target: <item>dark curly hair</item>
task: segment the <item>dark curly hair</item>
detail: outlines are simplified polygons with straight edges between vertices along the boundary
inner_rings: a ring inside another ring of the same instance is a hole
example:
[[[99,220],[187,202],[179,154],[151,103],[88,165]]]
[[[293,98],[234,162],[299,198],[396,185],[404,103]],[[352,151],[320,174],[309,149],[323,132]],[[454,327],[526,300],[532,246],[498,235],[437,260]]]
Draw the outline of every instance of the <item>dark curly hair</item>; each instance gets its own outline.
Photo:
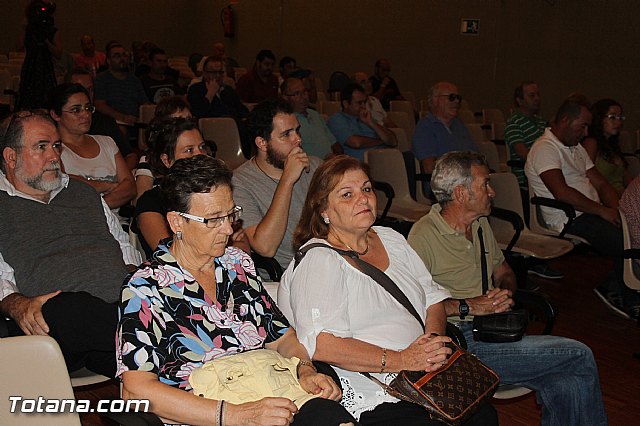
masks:
[[[601,99],[594,103],[591,108],[592,116],[592,121],[588,131],[589,137],[594,138],[597,142],[597,148],[598,154],[602,156],[605,160],[610,162],[616,158],[621,158],[624,162],[624,158],[619,145],[619,134],[613,135],[607,138],[604,133],[603,122],[607,114],[610,107],[617,106],[622,110],[622,106],[616,101],[612,99]]]
[[[160,186],[162,195],[167,211],[185,212],[186,213],[190,211],[190,202],[192,194],[209,192],[213,189],[224,186],[232,188],[231,177],[232,179],[232,172],[222,160],[203,155],[198,155],[193,157],[177,160],[170,169],[168,174],[163,178]]]

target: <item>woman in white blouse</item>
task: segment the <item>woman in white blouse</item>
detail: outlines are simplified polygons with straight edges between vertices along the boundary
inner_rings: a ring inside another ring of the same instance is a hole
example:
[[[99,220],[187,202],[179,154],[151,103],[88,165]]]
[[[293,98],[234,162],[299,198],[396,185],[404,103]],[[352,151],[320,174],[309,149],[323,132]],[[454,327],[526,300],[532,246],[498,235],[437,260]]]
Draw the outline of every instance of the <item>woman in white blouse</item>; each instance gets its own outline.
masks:
[[[107,136],[87,134],[91,126],[92,120],[92,115],[95,110],[85,89],[80,84],[65,83],[53,89],[50,95],[50,114],[56,122],[63,145],[61,156],[64,171],[72,177],[91,185],[95,190],[103,195],[105,201],[111,209],[116,209],[130,202],[137,195],[133,176],[113,139]]]
[[[446,317],[442,301],[451,295],[434,281],[421,260],[401,235],[388,228],[372,226],[376,218],[376,199],[371,179],[356,159],[344,155],[331,158],[318,168],[311,183],[294,239],[295,250],[309,243],[321,242],[343,250],[355,251],[361,259],[384,271],[404,293],[425,323],[424,331],[415,318],[378,283],[356,267],[353,261],[328,248],[312,248],[294,269],[294,262],[287,268],[278,291],[278,303],[284,314],[296,327],[298,338],[315,361],[323,361],[334,366],[343,388],[343,404],[363,425],[378,424],[426,425],[439,423],[429,419],[427,413],[422,407],[396,399],[384,392],[380,386],[358,372],[368,372],[388,384],[401,369],[434,371],[444,364],[451,351],[443,344],[451,340],[445,336]],[[488,403],[467,424],[497,425],[496,411]]]

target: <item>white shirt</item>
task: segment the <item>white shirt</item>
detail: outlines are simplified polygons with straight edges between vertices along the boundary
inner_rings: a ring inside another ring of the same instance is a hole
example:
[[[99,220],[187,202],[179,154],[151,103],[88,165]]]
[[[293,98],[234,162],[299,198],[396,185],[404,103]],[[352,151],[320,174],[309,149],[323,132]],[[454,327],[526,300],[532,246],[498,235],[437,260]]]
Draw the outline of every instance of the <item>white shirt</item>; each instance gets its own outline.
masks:
[[[600,201],[597,191],[588,178],[585,173],[594,166],[585,149],[579,144],[575,146],[566,146],[547,128],[542,136],[534,143],[527,157],[525,172],[530,185],[536,196],[555,199],[540,177],[543,172],[555,169],[561,170],[567,185],[583,194],[587,198],[599,203]],[[544,220],[549,227],[560,232],[568,220],[563,211],[554,208],[540,207]],[[577,211],[575,215],[580,216],[582,212]]]
[[[294,272],[293,260],[283,275],[278,291],[278,305],[296,331],[298,338],[312,357],[316,349],[316,338],[322,331],[342,338],[352,338],[393,350],[402,350],[409,346],[416,338],[424,333],[418,321],[377,282],[351,265],[335,251],[322,248],[309,250]],[[389,228],[375,227],[389,257],[389,267],[384,272],[398,285],[425,321],[428,307],[451,296],[448,291],[433,281],[431,275],[422,261],[402,236]],[[362,412],[371,410],[383,402],[397,402],[395,398],[385,393],[381,387],[359,373],[336,368],[344,388],[342,404],[358,419]],[[378,373],[373,372],[373,376],[388,384],[396,374]],[[326,240],[312,239],[308,243],[319,242],[327,244]]]
[[[128,235],[124,232],[117,217],[111,211],[106,203],[101,199],[103,208],[109,231],[119,244],[125,264],[139,265],[142,261],[141,255],[130,243]],[[19,292],[17,285],[13,268],[6,262],[0,252],[0,300],[13,293]],[[44,204],[48,204],[19,191],[8,181],[3,173],[0,173],[0,191],[4,191],[10,196],[14,196]],[[52,191],[49,202],[55,198],[62,190],[68,186],[69,180],[69,176],[62,173],[62,185],[59,189]]]

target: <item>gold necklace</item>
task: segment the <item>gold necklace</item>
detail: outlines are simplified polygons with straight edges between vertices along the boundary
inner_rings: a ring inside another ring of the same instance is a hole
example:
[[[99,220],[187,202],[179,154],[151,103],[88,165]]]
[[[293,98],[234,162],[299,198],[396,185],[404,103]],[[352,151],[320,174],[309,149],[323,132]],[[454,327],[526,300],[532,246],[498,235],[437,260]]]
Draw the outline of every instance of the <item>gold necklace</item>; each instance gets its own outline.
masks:
[[[366,247],[364,251],[360,252],[357,251],[352,248],[347,244],[341,240],[339,236],[332,229],[332,233],[339,242],[343,245],[349,250],[354,252],[360,256],[365,256],[368,252],[370,247],[369,243],[368,230],[365,237],[366,241]]]

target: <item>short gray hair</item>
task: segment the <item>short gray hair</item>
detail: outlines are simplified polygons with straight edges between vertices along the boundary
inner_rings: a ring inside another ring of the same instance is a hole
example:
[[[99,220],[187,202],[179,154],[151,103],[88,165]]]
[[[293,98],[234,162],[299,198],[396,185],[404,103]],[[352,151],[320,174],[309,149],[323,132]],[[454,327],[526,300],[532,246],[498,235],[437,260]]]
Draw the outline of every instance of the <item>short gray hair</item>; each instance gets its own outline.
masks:
[[[436,163],[431,180],[431,188],[439,204],[443,207],[453,200],[453,193],[455,188],[460,185],[470,188],[472,180],[472,174],[471,169],[473,165],[489,167],[484,155],[470,151],[452,151],[441,156]]]
[[[5,119],[0,125],[0,169],[6,174],[6,166],[3,154],[5,148],[10,148],[18,152],[24,147],[24,123],[31,120],[41,120],[49,123],[55,126],[55,122],[46,110],[40,109],[26,110],[16,112]]]

